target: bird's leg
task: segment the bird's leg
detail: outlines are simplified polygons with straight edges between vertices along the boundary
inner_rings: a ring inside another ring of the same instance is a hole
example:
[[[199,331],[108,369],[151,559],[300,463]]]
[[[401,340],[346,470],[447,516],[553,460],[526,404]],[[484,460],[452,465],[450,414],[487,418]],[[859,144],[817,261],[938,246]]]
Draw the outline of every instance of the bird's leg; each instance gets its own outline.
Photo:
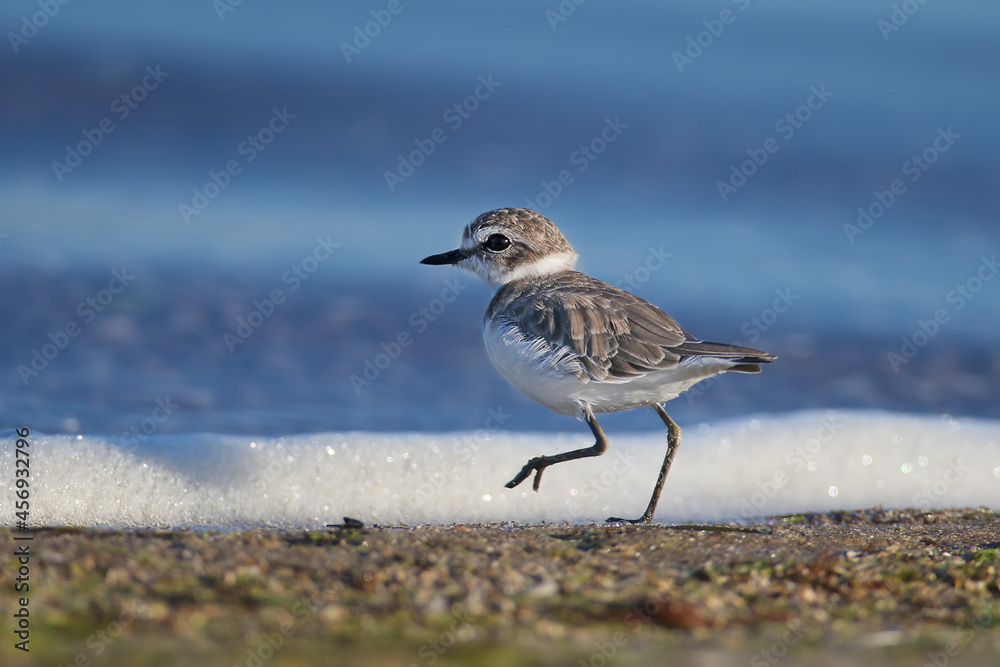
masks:
[[[652,496],[644,513],[639,519],[632,520],[613,517],[606,521],[611,522],[646,523],[652,520],[665,480],[670,468],[681,438],[681,429],[669,416],[660,404],[653,404],[652,406],[668,429],[668,445],[664,460],[655,485]]]
[[[609,442],[589,407],[584,405],[582,412],[585,419],[595,437],[595,444],[589,447],[550,456],[542,456],[530,459],[513,479],[506,484],[506,488],[513,488],[520,484],[534,471],[535,475],[533,483],[533,490],[538,491],[542,474],[548,466],[567,461],[588,457],[594,457],[603,454],[608,448]]]

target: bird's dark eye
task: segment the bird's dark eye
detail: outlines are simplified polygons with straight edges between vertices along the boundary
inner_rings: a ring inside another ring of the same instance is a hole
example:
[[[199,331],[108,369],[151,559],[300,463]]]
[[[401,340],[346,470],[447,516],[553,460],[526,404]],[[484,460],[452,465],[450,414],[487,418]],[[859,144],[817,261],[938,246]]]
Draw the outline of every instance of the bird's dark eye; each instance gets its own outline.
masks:
[[[506,249],[511,245],[511,241],[505,236],[501,234],[494,234],[488,237],[484,245],[489,250],[493,252],[500,252]]]

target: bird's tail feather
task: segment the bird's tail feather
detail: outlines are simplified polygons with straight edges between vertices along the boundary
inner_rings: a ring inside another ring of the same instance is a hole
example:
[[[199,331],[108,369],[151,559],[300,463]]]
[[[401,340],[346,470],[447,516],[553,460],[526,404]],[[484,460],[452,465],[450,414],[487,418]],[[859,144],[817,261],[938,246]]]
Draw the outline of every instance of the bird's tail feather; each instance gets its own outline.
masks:
[[[672,349],[683,357],[713,357],[732,361],[733,365],[729,367],[727,371],[746,373],[757,373],[761,371],[760,364],[769,363],[778,358],[774,355],[751,348],[720,343],[701,341],[688,341]]]

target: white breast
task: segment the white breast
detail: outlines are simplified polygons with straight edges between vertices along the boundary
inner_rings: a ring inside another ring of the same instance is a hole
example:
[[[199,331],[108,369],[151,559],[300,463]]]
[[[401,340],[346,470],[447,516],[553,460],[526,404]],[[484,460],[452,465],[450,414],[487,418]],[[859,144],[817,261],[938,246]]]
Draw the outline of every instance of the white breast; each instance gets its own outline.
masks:
[[[541,339],[527,339],[521,330],[512,325],[493,322],[487,322],[484,327],[484,342],[493,365],[510,384],[528,397],[558,413],[565,414],[577,414],[580,408],[573,395],[586,383],[578,377],[581,367],[570,347],[551,345]]]

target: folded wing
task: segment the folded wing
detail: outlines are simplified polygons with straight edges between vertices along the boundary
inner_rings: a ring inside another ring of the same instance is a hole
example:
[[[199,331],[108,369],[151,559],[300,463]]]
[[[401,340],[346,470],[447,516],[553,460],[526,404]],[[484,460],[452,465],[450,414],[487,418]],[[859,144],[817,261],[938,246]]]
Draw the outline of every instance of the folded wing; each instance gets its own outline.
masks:
[[[760,372],[760,363],[768,363],[777,357],[754,349],[698,340],[684,329],[668,314],[637,296],[577,272],[564,272],[537,280],[529,286],[512,283],[497,292],[486,318],[496,315],[517,326],[526,337],[543,339],[572,351],[580,365],[579,376],[583,379],[611,382],[628,380],[655,371],[673,367],[692,357],[709,357],[733,361],[729,370],[740,372]]]

